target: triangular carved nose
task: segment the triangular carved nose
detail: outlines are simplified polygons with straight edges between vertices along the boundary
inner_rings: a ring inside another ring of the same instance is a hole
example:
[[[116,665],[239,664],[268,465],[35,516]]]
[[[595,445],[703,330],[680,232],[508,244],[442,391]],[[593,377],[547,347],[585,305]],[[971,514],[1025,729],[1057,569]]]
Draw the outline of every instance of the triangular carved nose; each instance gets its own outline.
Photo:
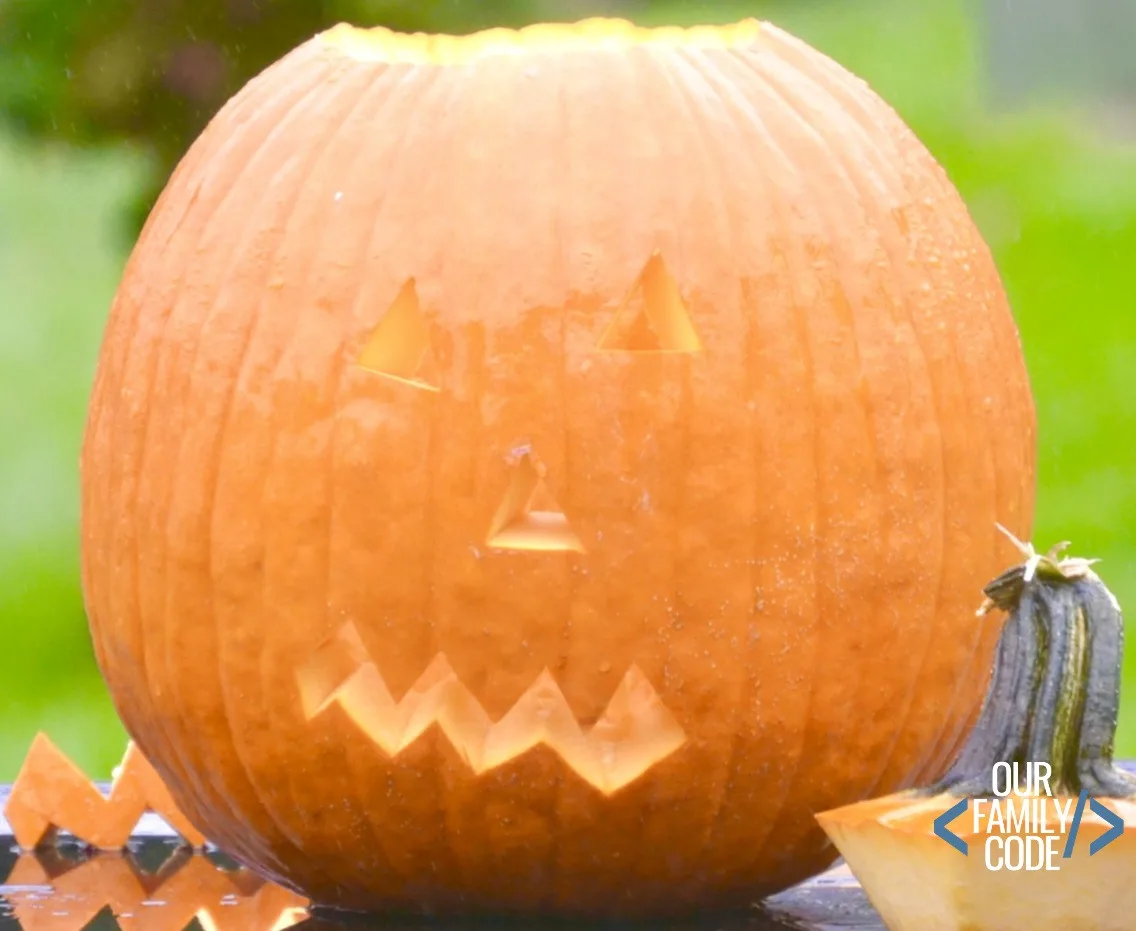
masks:
[[[585,548],[572,528],[565,514],[545,483],[542,468],[534,462],[530,453],[524,452],[511,467],[510,483],[491,523],[487,543],[493,548],[509,550],[560,552],[584,552]]]

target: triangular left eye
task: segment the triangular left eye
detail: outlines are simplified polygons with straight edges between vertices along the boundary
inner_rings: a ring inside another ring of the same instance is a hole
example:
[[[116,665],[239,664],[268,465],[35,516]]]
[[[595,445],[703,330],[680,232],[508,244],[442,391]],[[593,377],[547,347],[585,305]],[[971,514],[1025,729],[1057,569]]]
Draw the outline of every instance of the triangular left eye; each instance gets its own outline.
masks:
[[[511,468],[510,484],[490,526],[487,544],[496,549],[528,551],[565,552],[584,552],[585,548],[570,524],[567,517],[545,483],[542,472],[533,461],[529,453],[525,453]]]
[[[430,339],[428,322],[421,310],[413,277],[405,283],[390,307],[378,323],[358,360],[358,366],[376,373],[429,391],[439,391],[436,361]]]

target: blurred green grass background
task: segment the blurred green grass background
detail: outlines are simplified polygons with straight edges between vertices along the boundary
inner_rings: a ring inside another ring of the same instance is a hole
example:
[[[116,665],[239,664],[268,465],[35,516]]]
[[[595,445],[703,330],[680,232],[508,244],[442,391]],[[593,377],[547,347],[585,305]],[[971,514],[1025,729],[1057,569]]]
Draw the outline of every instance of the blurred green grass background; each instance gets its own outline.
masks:
[[[1077,553],[1102,557],[1101,573],[1125,605],[1136,606],[1136,326],[1136,148],[1119,138],[1107,138],[1081,110],[1061,103],[1010,114],[990,108],[981,20],[966,0],[797,0],[791,3],[643,3],[626,13],[643,23],[725,22],[754,15],[770,19],[818,47],[861,76],[895,106],[944,165],[967,201],[995,254],[1017,316],[1039,410],[1040,478],[1035,539],[1039,545],[1071,539]],[[107,775],[126,741],[93,661],[82,607],[77,553],[77,457],[100,331],[131,241],[123,235],[123,216],[153,184],[156,155],[137,143],[80,147],[28,138],[0,128],[0,657],[0,780],[11,780],[36,730],[45,729],[90,773]],[[1136,650],[1128,650],[1118,753],[1136,758]],[[539,18],[512,4],[508,19]],[[394,4],[375,3],[377,22]],[[491,3],[479,15],[492,21]]]

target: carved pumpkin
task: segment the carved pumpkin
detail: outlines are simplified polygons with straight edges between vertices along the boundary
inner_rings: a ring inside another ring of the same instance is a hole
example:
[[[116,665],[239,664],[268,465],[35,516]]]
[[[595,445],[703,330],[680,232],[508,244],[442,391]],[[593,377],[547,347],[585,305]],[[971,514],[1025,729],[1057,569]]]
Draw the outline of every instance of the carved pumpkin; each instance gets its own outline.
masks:
[[[613,20],[451,38],[336,28],[310,41],[250,83],[216,117],[176,171],[132,255],[107,325],[82,457],[84,576],[96,652],[125,724],[192,821],[233,855],[320,901],[357,908],[644,914],[743,903],[816,872],[834,857],[812,813],[922,779],[946,764],[978,710],[996,634],[974,615],[973,595],[1007,556],[994,522],[1028,533],[1034,482],[1034,413],[1016,330],[992,260],[954,188],[898,117],[859,80],[772,25],[646,30]]]

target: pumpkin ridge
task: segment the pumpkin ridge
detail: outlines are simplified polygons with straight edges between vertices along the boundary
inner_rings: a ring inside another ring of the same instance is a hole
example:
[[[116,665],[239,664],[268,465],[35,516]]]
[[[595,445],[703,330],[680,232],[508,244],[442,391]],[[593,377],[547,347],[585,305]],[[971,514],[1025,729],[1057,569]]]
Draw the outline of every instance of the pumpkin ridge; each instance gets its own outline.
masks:
[[[426,437],[427,458],[430,464],[425,469],[428,505],[424,517],[423,564],[427,582],[419,611],[428,625],[431,644],[436,631],[437,618],[432,606],[436,527],[432,488],[435,470],[432,452],[436,441],[437,421],[442,414],[445,395],[441,389],[438,349],[429,332],[429,320],[423,309],[418,276],[398,277],[399,270],[394,270],[396,279],[395,296],[377,322],[367,316],[366,308],[359,309],[359,294],[348,322],[353,329],[362,317],[364,331],[369,331],[368,346],[378,333],[388,315],[406,295],[408,287],[412,290],[414,305],[427,327],[428,352],[439,380],[435,383],[421,383],[392,374],[369,371],[357,359],[342,368],[335,389],[336,405],[352,379],[347,370],[358,367],[363,378],[392,384],[408,404],[426,404],[430,412]],[[357,823],[363,824],[370,839],[370,849],[378,851],[392,876],[404,884],[415,879],[413,858],[398,856],[401,836],[383,829],[380,822],[390,811],[378,811],[361,803]],[[386,271],[373,257],[375,235],[390,199],[381,195],[374,204],[374,217],[369,226],[365,225],[349,267],[364,269],[361,276],[368,277],[367,270],[377,264]],[[405,105],[406,88],[392,72],[382,75],[388,82],[371,120],[397,119]],[[366,798],[367,764],[349,750],[343,757],[342,764],[356,799]],[[355,155],[350,184],[347,178],[338,186],[337,195],[353,196],[355,191],[371,184],[370,167],[360,151]],[[456,88],[443,80],[443,74],[426,74],[418,90],[421,105],[432,104],[437,97],[454,95]],[[391,174],[394,178],[411,160],[410,147],[404,143],[391,148]],[[333,598],[331,545],[335,539],[334,515],[343,513],[332,504],[333,515],[328,527],[327,598]],[[445,866],[438,871],[441,875],[460,873],[460,867],[451,851],[446,850],[437,858]],[[332,462],[342,449],[335,441],[336,431],[342,429],[342,417],[334,416],[330,441]],[[342,492],[341,472],[335,471],[329,479],[330,498],[334,502]],[[445,797],[440,775],[431,780],[438,795]],[[439,829],[444,831],[445,814],[441,814]],[[405,386],[417,389],[406,395]],[[375,394],[362,395],[370,401]]]
[[[572,433],[570,422],[568,359],[569,355],[569,317],[573,304],[569,300],[559,313],[558,358],[556,387],[560,402],[557,407],[561,424],[562,461],[566,483],[573,474]],[[548,912],[556,909],[557,878],[565,820],[563,810],[565,790],[565,773],[557,770],[547,816],[551,827],[544,865],[547,887],[540,907]],[[572,621],[578,593],[576,566],[571,566],[566,575],[566,595],[559,618],[561,629],[560,650],[555,671],[565,683],[570,680],[569,666],[573,651]],[[570,111],[563,72],[565,68],[562,63],[559,68],[556,96],[556,103],[560,129],[567,135],[570,131]],[[560,160],[558,174],[567,190],[571,190],[573,161],[568,146],[561,146],[558,153]],[[553,273],[563,279],[567,278],[565,255],[562,248],[556,255]],[[555,240],[560,243],[565,243],[565,217],[558,212],[555,216]],[[566,484],[562,492],[565,500],[574,501],[580,490]]]
[[[812,493],[808,500],[812,527],[819,524],[818,484],[820,472],[820,454],[816,428],[816,391],[815,366],[808,340],[808,323],[803,307],[803,296],[798,285],[799,275],[809,273],[798,249],[779,251],[777,260],[784,273],[783,278],[794,312],[790,326],[794,334],[794,345],[799,349],[803,372],[799,380],[801,390],[809,395],[810,415],[805,419],[810,424]],[[729,77],[720,60],[714,70],[718,77],[716,92],[734,117],[732,121],[743,141],[753,147],[763,149],[793,171],[794,162],[771,129],[767,126],[756,106],[742,92],[740,84]],[[769,840],[773,835],[772,826],[782,815],[791,790],[792,778],[785,778],[782,795],[776,805],[770,805],[763,829],[747,838],[748,854],[737,867],[737,875],[749,875],[755,865],[767,857]],[[786,242],[794,242],[795,238],[786,212],[784,193],[771,182],[764,197],[777,217],[779,238]],[[813,538],[809,542],[811,575],[814,580],[818,577],[816,542]],[[755,534],[754,565],[768,556],[760,550],[760,536]],[[758,81],[759,77],[748,67],[743,74],[747,80]],[[726,60],[742,65],[741,57],[735,52]],[[801,709],[801,719],[808,721],[808,707]],[[812,615],[816,614],[817,596],[814,589]],[[814,623],[813,636],[815,652],[817,634]],[[767,177],[759,176],[763,184]]]
[[[223,158],[237,148],[249,150],[240,170],[231,178],[228,187],[216,197],[213,210],[222,210],[239,187],[249,168],[261,157],[269,141],[280,135],[290,121],[315,95],[312,88],[295,81],[285,83],[266,101],[259,101],[251,93],[224,114],[230,118],[241,112],[263,112],[264,108],[279,105],[278,117],[259,126],[250,121],[225,140],[218,156]],[[180,786],[194,785],[188,774],[201,770],[202,763],[189,744],[172,739],[166,721],[140,736],[139,745],[147,757],[178,773]],[[153,454],[153,411],[159,406],[152,403],[167,355],[160,348],[152,352],[150,375],[144,380],[147,387],[147,414],[144,418],[136,454],[138,474],[145,475],[145,463]],[[169,351],[168,335],[180,305],[188,276],[183,276],[173,288],[173,293],[162,303],[168,308],[161,323],[159,345]],[[157,636],[149,638],[162,645],[161,670],[168,682],[171,665],[167,622],[169,600],[167,596],[158,612]],[[141,587],[143,546],[136,535],[133,559],[136,584],[134,612],[140,623],[145,608]],[[154,668],[150,649],[140,650],[140,673],[147,690],[152,691]],[[160,534],[161,576],[164,582],[167,577],[169,539],[167,534]],[[190,235],[194,241],[193,250],[201,250],[208,237],[210,228],[203,225]],[[203,314],[192,346],[195,355],[209,317]],[[140,496],[136,488],[132,509],[137,516]],[[238,808],[227,798],[225,804],[235,818]],[[197,802],[191,795],[187,809],[195,809]],[[176,695],[181,691],[174,682],[169,690]],[[176,478],[171,475],[169,485],[176,488]],[[182,718],[180,722],[188,732],[188,723]],[[321,75],[337,69],[320,69]],[[129,712],[123,716],[129,727]],[[276,866],[279,862],[274,856],[270,862]],[[164,257],[168,247],[167,243],[161,250]],[[248,136],[240,131],[248,125]],[[123,368],[130,371],[128,361]],[[187,242],[186,251],[192,250]]]
[[[878,127],[878,114],[882,111],[891,118],[893,131],[910,138],[911,134],[888,104],[871,96],[866,84],[861,81],[848,83],[849,72],[836,62],[827,60],[810,73],[810,78],[839,102],[846,113],[850,115],[884,168],[890,163],[906,161],[905,153],[899,150],[894,135],[886,134],[881,138]],[[923,364],[935,416],[940,454],[940,502],[946,498],[946,443],[939,425],[943,417],[942,387],[937,379],[922,334],[908,305],[907,324]],[[957,714],[956,708],[965,693],[966,678],[978,654],[983,632],[978,629],[966,674],[959,677],[946,715],[932,746],[944,748],[928,759],[916,777],[934,768],[944,753],[949,756],[952,743],[943,736]],[[797,39],[781,30],[770,28],[766,35],[782,50],[788,50],[792,57],[784,60],[791,65],[800,65],[807,51]],[[938,574],[939,582],[935,587],[934,618],[942,612],[943,593],[949,581],[944,571],[946,557],[946,524],[942,528]],[[915,203],[918,195],[909,189],[906,172],[902,172],[900,188],[908,203]],[[896,260],[890,249],[889,260],[897,274],[909,279],[904,262]],[[886,224],[880,228],[882,233],[903,232]],[[884,140],[893,146],[892,151],[885,153],[881,146]],[[892,750],[899,744],[902,734],[898,731]],[[956,726],[965,732],[963,717]],[[954,380],[959,377],[956,361]],[[885,170],[881,176],[887,178],[889,173]]]
[[[842,116],[831,93],[814,82],[810,73],[800,74],[778,53],[775,35],[772,53],[758,57],[732,51],[728,54],[762,81],[771,96],[799,126],[808,127],[807,145],[820,156],[814,162],[825,167],[805,173],[805,183],[814,191],[818,225],[829,242],[838,236],[840,229],[853,224],[877,230],[877,220],[864,196],[861,181],[865,168],[847,155],[846,129],[836,121]],[[854,406],[857,412],[858,459],[871,462],[863,494],[870,502],[870,517],[864,526],[875,550],[862,556],[887,565],[895,555],[887,551],[887,494],[883,484],[878,405],[864,359],[864,344],[874,342],[871,332],[865,339],[865,305],[870,299],[876,313],[872,281],[865,281],[858,262],[849,252],[835,253],[829,267],[819,271],[828,282],[821,285],[823,299],[831,308],[833,323],[847,334],[850,370],[855,372]],[[850,673],[842,706],[858,708],[857,716],[867,716],[874,679],[867,668],[860,667],[854,679]],[[813,757],[827,742],[827,737],[814,727],[806,728],[804,757]],[[797,806],[787,806],[771,832],[786,842],[800,843],[781,822]],[[797,805],[815,809],[817,799],[805,793],[819,789],[806,785]],[[877,743],[861,744],[859,756],[870,760],[878,755]],[[881,656],[882,648],[868,649],[869,658]],[[906,724],[906,715],[892,733],[899,733]],[[810,747],[809,738],[819,741],[821,747]],[[852,725],[840,723],[833,728],[838,731]],[[841,191],[846,196],[832,197],[831,191]],[[833,616],[822,608],[821,616]],[[884,756],[884,769],[891,758]]]
[[[746,108],[719,63],[704,55],[706,67],[699,70],[699,75],[721,104],[739,145],[746,146],[754,132],[760,133],[763,144],[773,145],[757,114]],[[739,286],[739,302],[747,320],[746,351],[749,362],[746,367],[747,395],[753,403],[760,391],[760,382],[754,378],[758,367],[752,361],[761,339],[758,323],[761,295],[755,294],[756,286],[743,276]],[[757,567],[768,555],[762,551],[761,533],[754,532],[749,549],[749,575],[754,607],[751,613],[750,630],[762,624],[767,618],[756,609],[762,592],[756,579]],[[750,418],[749,442],[755,475],[759,471],[764,453],[758,418]],[[730,761],[725,780],[732,781],[741,762],[738,755],[743,733],[736,728],[727,753]],[[704,850],[715,837],[722,842],[720,832],[725,809],[722,797],[707,834]],[[755,703],[763,685],[752,672],[747,677],[742,691],[749,705]],[[765,855],[764,842],[755,844],[746,840],[750,853],[749,864],[734,865],[734,873],[746,876],[747,866]],[[774,189],[766,199],[773,204],[782,229],[788,231],[781,208],[781,200]],[[758,515],[763,494],[760,483],[755,483],[753,513]],[[747,632],[745,651],[749,657],[761,639]],[[729,208],[727,213],[734,242],[738,239],[736,214]],[[721,176],[729,176],[729,165],[720,173],[710,173],[722,190]],[[791,273],[784,276],[791,293],[795,292],[795,282]],[[752,662],[746,662],[746,669],[752,669]],[[736,711],[740,713],[742,702],[738,702]],[[728,207],[730,202],[720,195]],[[792,304],[798,303],[794,294]]]
[[[376,80],[365,82],[355,102],[346,108],[328,135],[328,142],[308,163],[290,210],[287,226],[294,225],[295,216],[321,167],[332,160],[333,145],[351,123],[373,108],[380,113],[388,102],[393,89]],[[322,577],[326,596],[331,594],[331,555],[335,532],[337,510],[334,505],[336,493],[334,480],[328,479],[326,489],[326,526],[322,537],[327,557]],[[334,404],[337,408],[347,380],[343,375],[347,367],[341,353],[332,358],[324,384],[330,386]],[[276,372],[301,339],[302,315],[297,314],[289,336],[272,363]],[[281,806],[286,812],[300,808],[293,774],[285,766],[280,794],[284,796]],[[326,454],[329,475],[333,475],[336,452],[335,431],[340,425],[340,418],[332,417],[330,423]],[[396,865],[372,829],[370,851],[377,850],[387,871],[397,874]],[[255,327],[249,342],[249,355],[256,337],[256,329],[263,325],[266,315],[262,296],[255,314]],[[273,255],[273,265],[279,265],[289,245],[289,237],[287,233],[280,237]],[[271,692],[263,656],[257,668],[261,693]],[[277,460],[278,444],[274,444],[265,465],[265,476],[270,475]],[[264,727],[270,730],[275,726],[283,743],[291,736],[267,715]],[[318,253],[314,251],[308,254],[303,273],[296,276],[301,280],[309,273]],[[262,521],[268,480],[261,489],[259,514]],[[238,371],[238,381],[234,383],[234,392],[239,389],[239,379],[249,363],[247,354]],[[262,589],[269,582],[266,571],[261,578]],[[360,817],[359,821],[371,827],[368,819]],[[270,803],[261,801],[267,811]],[[268,548],[262,547],[262,557]]]
[[[940,535],[938,568],[933,574],[938,577],[930,610],[931,623],[923,638],[922,659],[911,680],[906,701],[886,751],[879,754],[881,768],[867,791],[872,795],[889,773],[895,749],[903,738],[914,706],[914,699],[932,644],[936,642],[935,627],[940,624],[941,593],[945,582],[943,570],[946,557],[945,522],[944,533]],[[854,195],[861,210],[865,210],[865,182],[863,173],[841,146],[832,144],[830,124],[817,121],[812,110],[819,109],[820,104],[804,100],[790,101],[791,91],[777,75],[770,79],[778,93],[807,124],[814,126],[825,148],[840,165],[840,173]],[[814,72],[806,75],[792,74],[804,86],[810,86],[828,102],[840,105],[842,116],[850,119],[852,131],[859,136],[863,146],[877,156],[881,165],[887,164],[878,145],[877,136],[846,103],[844,88],[831,86]],[[880,251],[886,258],[893,281],[912,281],[904,263],[896,261],[896,249],[890,241],[896,228],[889,215],[874,224],[880,240]],[[909,309],[906,323],[926,373],[930,401],[937,424],[939,412],[936,384],[923,343]],[[874,448],[878,447],[878,426],[873,428],[874,420],[871,395],[866,393],[865,402],[869,428],[868,436]],[[886,515],[887,490],[880,481],[879,458],[877,453],[876,490],[883,508],[881,516]],[[941,437],[938,445],[940,464],[938,499],[942,500],[946,466]],[[894,319],[901,314],[903,308],[889,289],[883,296]],[[779,48],[772,59],[779,68],[792,69],[795,62],[781,55]],[[887,171],[873,165],[867,170],[881,179],[891,180]],[[898,181],[901,192],[900,202],[911,197],[904,182]],[[770,33],[770,38],[778,45],[784,37],[784,33]],[[929,743],[932,757],[935,747],[941,746],[941,736]],[[886,539],[888,529],[882,527],[878,535]],[[851,303],[848,308],[852,318],[857,314]],[[889,553],[880,557],[885,562]],[[862,356],[858,356],[863,370]]]
[[[217,518],[217,493],[221,485],[224,462],[219,452],[228,446],[235,400],[239,396],[253,347],[268,321],[262,307],[270,289],[263,287],[254,312],[245,315],[238,360],[231,371],[219,414],[211,428],[213,449],[208,459],[205,496],[209,503],[203,508],[208,517],[201,548],[209,565],[208,576],[214,582],[214,535]],[[231,766],[226,767],[223,777],[217,767],[209,767],[199,758],[195,764],[231,785],[234,775],[274,833],[288,850],[300,855],[302,848],[264,793],[236,738],[231,708],[233,684],[223,672],[228,652],[216,603],[211,599],[207,610],[211,616],[217,678],[217,700],[214,707],[219,711],[229,738]],[[326,107],[319,85],[309,85],[308,90],[286,113],[272,123],[268,135],[235,172],[218,211],[271,154],[273,142],[285,135],[292,125],[303,122],[314,112]],[[270,231],[270,251],[274,262],[286,240],[288,221],[304,196],[307,177],[324,156],[337,134],[329,134],[325,145],[308,150],[300,175],[291,187],[281,223]],[[269,185],[262,186],[259,201],[245,214],[243,228],[226,259],[229,274],[247,258],[251,245],[267,232],[248,220],[259,215],[273,188]],[[215,315],[227,303],[224,289],[217,289],[195,335],[192,354],[184,368],[190,392],[200,384],[199,353],[210,328],[216,326]],[[168,512],[174,509],[186,455],[198,456],[200,452],[183,443],[171,470]],[[368,82],[360,82],[355,101],[344,107],[336,128],[343,126],[367,96]],[[165,638],[165,677],[174,693],[184,694],[184,685],[171,675],[171,638]],[[326,881],[331,878],[319,864],[313,871]],[[258,679],[263,681],[263,665],[257,663]],[[275,444],[269,458],[269,472],[276,453]],[[183,727],[187,733],[192,729],[183,716]],[[251,820],[252,814],[243,805],[244,817]],[[288,347],[282,346],[280,358],[286,358]],[[202,232],[208,236],[212,228],[203,225]],[[186,741],[182,753],[193,747]],[[262,492],[269,486],[267,481],[262,484]],[[161,628],[165,631],[166,610]]]
[[[722,180],[725,172],[721,170],[720,151],[708,141],[715,138],[709,121],[689,83],[688,74],[713,94],[715,89],[706,73],[713,68],[712,62],[693,58],[701,49],[684,45],[674,56],[675,64],[684,69],[686,74],[680,73],[659,55],[652,54],[650,58],[660,74],[665,77],[684,114],[694,127],[701,168],[700,174],[710,182],[713,191],[706,199],[715,205],[718,222],[714,229],[729,232],[731,252],[736,241],[732,213]],[[727,701],[730,737],[724,758],[704,792],[710,796],[699,852],[699,857],[714,857],[714,837],[723,816],[736,762],[739,739],[738,721],[749,681],[748,666],[739,665],[734,672],[735,681],[729,686],[730,697]],[[686,352],[714,352],[713,348],[706,346],[695,327],[690,311],[695,295],[684,301],[675,280],[657,252],[651,260],[658,259],[658,268],[653,272],[668,282],[679,305],[670,309],[673,314],[685,314],[685,318],[668,327],[671,333],[681,333],[684,322],[689,332]],[[734,294],[737,313],[745,313],[744,295],[740,283]],[[754,571],[752,563],[748,569],[751,593],[755,591],[752,581]],[[752,617],[752,593],[751,600],[744,609]],[[708,315],[714,309],[720,316],[722,308],[707,308]],[[678,340],[672,340],[670,347],[679,348]],[[644,271],[644,277],[652,271],[649,265]],[[747,365],[745,379],[749,380],[750,373]],[[727,691],[722,675],[722,691]],[[705,623],[707,619],[699,618],[697,623]]]
[[[813,571],[818,579],[831,577],[832,560],[822,543],[832,522],[832,473],[826,466],[826,448],[833,444],[831,416],[826,421],[818,380],[825,363],[818,361],[817,346],[818,336],[812,323],[815,305],[847,304],[839,255],[826,256],[834,267],[817,268],[810,260],[810,243],[800,243],[797,254],[812,293],[812,308],[808,298],[793,300],[801,354],[807,365],[809,388],[812,394],[812,413],[816,543],[812,553]],[[809,156],[814,147],[827,151],[827,145],[812,122],[803,118],[772,81],[768,71],[759,66],[769,61],[769,54],[754,55],[743,49],[732,49],[724,55],[718,69],[725,77],[724,63],[734,64],[761,94],[763,117],[770,122],[767,131],[769,142],[789,165],[812,165]],[[769,838],[777,838],[778,844],[791,842],[782,825],[795,816],[803,801],[799,776],[818,738],[814,710],[818,705],[817,680],[810,678],[804,704],[805,725],[801,728],[782,799],[769,818],[764,844],[756,847],[764,858]],[[810,218],[811,231],[829,241],[835,228],[829,215],[831,184],[819,182],[817,171],[799,170],[803,198],[812,211]],[[820,665],[827,648],[823,619],[838,615],[841,606],[823,583],[816,588],[810,663]],[[853,330],[843,313],[833,312],[832,325]],[[795,238],[786,224],[785,239]],[[832,338],[827,334],[818,338],[822,341]],[[799,845],[799,838],[793,835],[792,842]]]
[[[120,394],[132,371],[132,360],[143,351],[137,348],[141,331],[138,321],[159,286],[159,280],[154,278],[140,282],[135,278],[131,289],[123,288],[116,297],[107,328],[128,335],[120,340],[113,358],[104,348],[92,398],[88,443],[84,458],[96,455],[98,450],[115,445],[127,413],[99,401]],[[88,609],[92,615],[106,613],[106,624],[92,624],[92,635],[98,651],[107,659],[110,655],[105,641],[122,637],[121,627],[114,627],[111,619],[117,616],[123,619],[120,624],[133,627],[135,631],[129,639],[141,640],[141,622],[140,599],[136,584],[133,596],[134,610],[117,610],[116,604],[102,608],[92,604]],[[186,155],[174,176],[179,177],[209,155],[214,157],[235,144],[233,137],[218,136],[209,147],[200,142]],[[127,263],[124,276],[128,278],[142,256],[159,249],[155,240],[162,216],[157,210]],[[139,703],[133,696],[134,686],[133,681],[121,694],[114,696],[116,708],[127,729],[132,731],[135,725],[132,711]],[[267,95],[269,99],[262,106],[271,106],[292,95],[291,107],[308,92],[287,84]],[[184,285],[182,280],[165,301],[161,319],[150,323],[164,331]],[[145,454],[149,419],[144,419],[143,428],[132,444],[131,457],[140,461]],[[107,489],[122,487],[115,470],[126,466],[127,456],[120,455],[112,468],[106,470]],[[186,772],[179,755],[163,754],[162,764]],[[147,690],[151,686],[143,650],[137,669]],[[83,551],[86,560],[101,552],[99,548],[84,544]],[[134,509],[134,501],[124,504],[115,500],[110,509]],[[95,414],[104,411],[118,416],[99,418],[98,431],[94,429]],[[163,193],[162,200],[173,199],[172,183]],[[152,379],[146,379],[147,404],[153,388]],[[256,97],[255,90],[264,93],[265,88],[252,88],[245,97]],[[168,254],[168,239],[159,251]],[[151,746],[155,738],[147,735],[146,745]],[[119,376],[109,384],[112,370]],[[159,733],[157,740],[164,743],[164,737]],[[135,579],[139,578],[135,559]],[[133,312],[125,319],[127,310]],[[132,616],[136,623],[126,620]],[[155,359],[154,378],[157,371]],[[235,107],[230,103],[229,112]]]
[[[354,118],[364,123],[379,120],[388,115],[392,102],[397,102],[400,87],[394,76],[387,74],[371,81],[358,104],[344,124],[345,128]],[[361,829],[363,842],[372,857],[380,859],[387,874],[402,878],[396,858],[391,856],[369,812],[359,810],[357,805],[351,830]],[[343,203],[343,196],[352,196],[366,184],[367,167],[364,149],[356,152],[337,175],[335,203]],[[337,532],[337,524],[343,524],[336,499],[342,494],[343,481],[332,481],[329,492],[330,510],[327,523],[327,543],[329,555],[325,582],[329,605],[335,597],[331,553],[342,531]],[[345,393],[349,393],[352,378],[353,360],[337,359],[335,369],[334,405],[339,409]],[[341,450],[338,440],[343,428],[343,417],[337,416],[332,421],[328,440],[331,475],[340,475],[335,466]],[[357,301],[346,316],[345,325],[350,333],[369,329],[373,335],[377,322],[366,317],[365,307],[361,316]],[[351,783],[351,789],[358,798],[366,781],[351,764],[350,755],[338,761]],[[366,265],[370,243],[368,237],[361,237],[353,252],[349,267]],[[293,775],[286,770],[290,808],[299,808]],[[372,373],[363,372],[363,377],[374,377]]]
[[[1006,415],[1032,409],[1028,386],[1020,383],[1011,386],[1003,384],[990,390],[1001,390],[1009,403],[998,405],[997,423],[984,413],[981,398],[964,391],[962,397],[967,410],[976,415],[978,440],[967,443],[972,459],[978,445],[987,463],[989,488],[987,499],[991,514],[991,528],[983,534],[991,561],[999,557],[1000,537],[993,525],[998,521],[1017,523],[1027,535],[1032,521],[1029,507],[1023,512],[1010,499],[1003,505],[1006,470],[998,454],[1002,435],[1028,433],[1026,426],[1033,414],[1023,414],[1019,429],[1008,431],[999,423]],[[995,628],[976,625],[973,648],[965,665],[959,671],[953,696],[948,703],[949,713],[936,739],[939,750],[914,776],[919,781],[937,776],[961,748],[978,716],[998,635]],[[990,322],[1004,310],[1013,327],[1012,309],[1001,291],[993,258],[983,240],[979,237],[970,244],[975,251],[966,261],[972,268],[971,279],[976,282],[976,290],[987,296],[987,312],[976,316],[975,330],[987,329],[990,343],[998,357],[1012,365],[1012,359]],[[930,178],[940,204],[945,202],[965,211],[966,205],[945,171],[939,166]],[[950,332],[955,378],[960,385],[971,385],[963,360],[968,353],[960,344],[960,328]],[[1025,485],[1033,482],[1032,452],[1025,448],[1026,459],[1014,471],[1029,477]],[[902,119],[890,107],[885,115],[894,126],[892,138],[902,131]],[[903,132],[909,146],[924,147],[909,129]],[[949,636],[957,636],[957,626],[947,630]],[[968,704],[974,709],[968,714],[963,712]]]

